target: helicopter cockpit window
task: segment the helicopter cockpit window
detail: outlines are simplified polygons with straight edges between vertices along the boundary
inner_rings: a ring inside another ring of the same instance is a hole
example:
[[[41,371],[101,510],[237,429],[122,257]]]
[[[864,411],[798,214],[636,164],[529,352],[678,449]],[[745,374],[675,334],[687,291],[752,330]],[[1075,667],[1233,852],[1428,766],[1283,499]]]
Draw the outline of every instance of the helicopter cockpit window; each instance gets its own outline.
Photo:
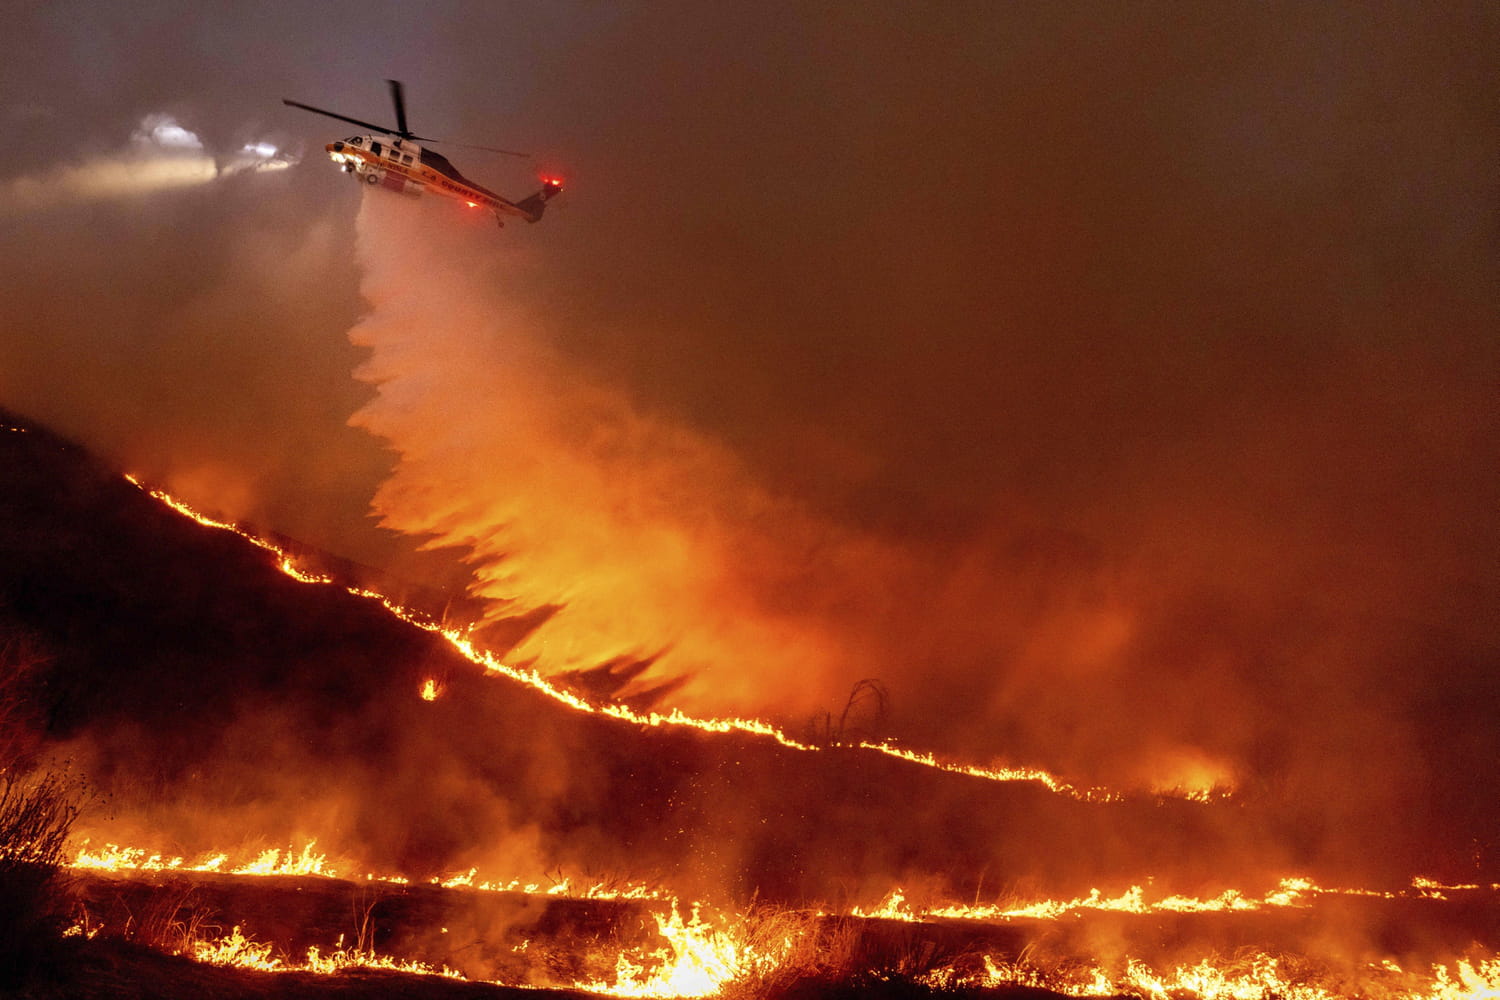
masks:
[[[349,143],[357,146],[362,145],[362,137],[357,136],[350,139]]]

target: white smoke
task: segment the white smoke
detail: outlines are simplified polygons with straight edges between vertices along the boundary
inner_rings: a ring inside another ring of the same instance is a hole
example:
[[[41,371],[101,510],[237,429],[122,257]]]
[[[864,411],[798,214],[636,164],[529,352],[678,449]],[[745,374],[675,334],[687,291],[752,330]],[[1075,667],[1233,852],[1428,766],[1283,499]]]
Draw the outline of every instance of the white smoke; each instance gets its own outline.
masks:
[[[220,162],[206,148],[200,137],[164,113],[146,114],[124,147],[108,151],[74,164],[61,164],[42,172],[12,179],[0,185],[0,214],[19,215],[48,210],[63,205],[125,199],[169,190],[200,186],[234,174],[283,169],[296,163],[298,158],[268,141],[254,140]]]

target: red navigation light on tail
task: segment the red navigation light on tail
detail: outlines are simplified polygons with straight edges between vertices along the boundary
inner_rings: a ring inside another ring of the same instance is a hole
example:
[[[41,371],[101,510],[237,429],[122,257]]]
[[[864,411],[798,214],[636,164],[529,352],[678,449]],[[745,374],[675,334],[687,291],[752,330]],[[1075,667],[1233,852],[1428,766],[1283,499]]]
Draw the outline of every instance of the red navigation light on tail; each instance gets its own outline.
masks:
[[[541,190],[516,204],[515,208],[520,210],[529,222],[534,223],[542,217],[546,202],[563,191],[563,181],[555,176],[545,176],[540,178],[543,186]]]

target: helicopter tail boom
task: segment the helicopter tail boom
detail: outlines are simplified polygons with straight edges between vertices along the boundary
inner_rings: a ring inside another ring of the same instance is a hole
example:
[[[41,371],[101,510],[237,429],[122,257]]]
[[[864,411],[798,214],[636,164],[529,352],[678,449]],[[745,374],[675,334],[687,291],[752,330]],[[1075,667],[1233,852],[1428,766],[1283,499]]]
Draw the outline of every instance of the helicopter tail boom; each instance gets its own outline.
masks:
[[[543,186],[541,190],[517,203],[513,206],[522,213],[529,223],[535,223],[541,219],[547,201],[562,191],[563,186],[561,180],[551,179],[544,179]]]

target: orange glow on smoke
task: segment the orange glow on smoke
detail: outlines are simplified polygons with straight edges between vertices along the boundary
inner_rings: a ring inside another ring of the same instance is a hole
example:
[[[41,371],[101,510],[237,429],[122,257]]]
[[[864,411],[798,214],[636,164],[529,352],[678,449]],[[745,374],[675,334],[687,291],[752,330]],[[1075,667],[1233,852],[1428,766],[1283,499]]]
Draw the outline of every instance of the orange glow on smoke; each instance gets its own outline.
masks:
[[[798,501],[769,489],[731,446],[662,411],[650,411],[604,377],[571,364],[498,289],[484,261],[490,251],[462,232],[432,230],[411,206],[367,199],[357,220],[362,292],[371,307],[349,333],[350,342],[371,352],[354,376],[372,388],[372,397],[349,422],[388,443],[397,463],[370,503],[383,528],[462,550],[473,579],[469,592],[487,603],[482,626],[504,632],[505,654],[550,675],[622,660],[644,660],[644,668],[615,699],[624,700],[671,683],[674,703],[700,716],[728,716],[756,709],[798,717],[843,695],[869,660],[833,621],[847,607],[865,603],[826,584],[839,580],[892,576],[904,562],[878,537],[843,530]],[[414,242],[424,249],[419,256],[395,251]]]
[[[278,957],[272,945],[258,942],[245,936],[240,927],[235,926],[227,936],[194,940],[185,953],[190,957],[207,964],[269,972],[308,972],[325,975],[333,975],[349,969],[369,969],[441,976],[462,979],[461,975],[445,967],[435,968],[422,962],[401,960],[380,956],[369,950],[345,948],[342,937],[326,955],[316,946],[310,947],[302,960]]]
[[[1469,955],[1407,971],[1388,959],[1361,969],[1329,971],[1269,954],[1241,952],[1233,957],[1158,967],[1138,958],[1046,965],[983,954],[930,971],[922,980],[935,988],[1033,986],[1077,997],[1128,995],[1156,1000],[1328,1000],[1355,995],[1375,1000],[1494,1000],[1500,997],[1500,958]],[[433,886],[456,892],[500,892],[578,899],[633,899],[646,903],[656,924],[657,941],[644,948],[623,949],[613,958],[613,974],[558,986],[623,997],[708,997],[758,981],[817,947],[817,915],[803,915],[778,935],[757,934],[751,916],[682,905],[672,894],[646,886],[536,879],[488,880],[474,869],[431,879]],[[991,923],[1066,921],[1093,913],[1150,914],[1239,913],[1309,909],[1324,896],[1366,896],[1393,899],[1445,899],[1449,894],[1483,892],[1486,886],[1417,878],[1402,892],[1324,887],[1304,878],[1287,878],[1260,895],[1229,888],[1215,896],[1153,895],[1141,884],[1114,895],[1098,890],[1070,899],[1014,899],[968,905],[942,901],[913,904],[900,887],[870,908],[853,907],[843,916],[911,922],[956,921]],[[593,702],[555,686],[535,671],[508,665],[475,644],[467,631],[446,628],[372,591],[346,587],[351,594],[378,603],[392,615],[440,637],[473,664],[534,689],[577,711],[612,717],[642,727],[678,726],[773,740],[790,749],[813,754],[821,748],[794,740],[767,721],[737,718],[696,718],[676,709],[661,714]],[[241,858],[214,851],[192,860],[139,848],[81,846],[72,867],[115,874],[167,872],[252,877],[283,876],[408,884],[402,874],[342,874],[310,840],[301,849],[269,850]],[[234,928],[228,935],[194,941],[184,952],[199,961],[236,967],[327,974],[360,967],[457,977],[454,971],[337,944],[290,957]],[[1038,768],[957,763],[882,742],[860,740],[842,746],[982,781],[1036,783],[1059,795],[1094,802],[1122,799],[1118,790],[1074,785]],[[1152,792],[1201,802],[1226,794],[1233,775],[1219,762],[1185,753],[1166,762]],[[201,515],[176,499],[129,480],[178,513],[211,528],[233,532],[269,553],[282,574],[307,585],[340,586],[332,578],[303,570],[286,551],[231,524]],[[426,678],[417,693],[430,703],[444,692],[437,678]],[[74,933],[93,935],[96,929],[81,926]]]
[[[819,748],[796,740],[764,720],[740,718],[695,718],[675,708],[668,712],[640,712],[617,703],[596,704],[558,687],[533,670],[509,666],[472,642],[467,630],[448,628],[401,606],[376,591],[347,587],[348,593],[380,603],[391,614],[416,627],[443,637],[459,654],[487,671],[526,685],[575,710],[602,715],[645,727],[680,726],[716,733],[766,737],[790,749],[812,752]],[[853,746],[926,767],[990,781],[1039,783],[1056,793],[1087,801],[1106,801],[1124,798],[1122,793],[1110,789],[1074,786],[1037,767],[983,766],[941,761],[932,754],[906,750],[885,742],[861,741]],[[330,576],[303,571],[285,550],[234,525],[199,513],[164,491],[145,487],[136,477],[126,476],[127,480],[178,513],[208,527],[231,532],[273,555],[280,570],[293,579],[306,584],[336,584]],[[1194,800],[1207,799],[1202,789],[1174,788],[1161,793]]]

